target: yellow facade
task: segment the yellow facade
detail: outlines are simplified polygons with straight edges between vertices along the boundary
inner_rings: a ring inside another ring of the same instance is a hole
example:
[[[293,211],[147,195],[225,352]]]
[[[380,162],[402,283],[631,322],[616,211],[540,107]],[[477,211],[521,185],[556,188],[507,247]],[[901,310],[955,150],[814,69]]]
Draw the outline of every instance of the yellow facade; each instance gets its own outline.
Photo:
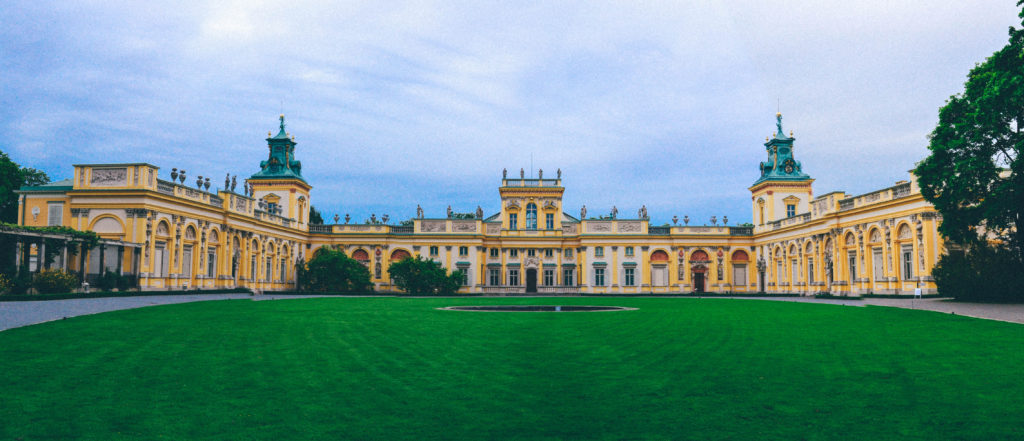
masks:
[[[103,238],[122,242],[115,257],[76,256],[90,275],[119,261],[119,270],[138,274],[142,289],[220,288],[247,287],[256,290],[286,290],[295,287],[295,267],[320,246],[338,247],[368,266],[377,291],[395,290],[386,272],[390,262],[407,256],[433,258],[451,271],[462,270],[468,281],[461,291],[494,294],[535,293],[673,293],[704,292],[757,293],[912,294],[915,288],[934,293],[931,270],[943,250],[936,211],[921,196],[913,179],[857,197],[834,191],[815,198],[811,180],[792,158],[793,138],[779,135],[765,144],[770,160],[762,165],[762,177],[751,188],[753,226],[652,226],[644,209],[632,216],[587,217],[568,214],[562,202],[564,191],[560,170],[554,179],[503,176],[499,190],[501,209],[497,214],[451,213],[445,218],[425,218],[419,213],[410,225],[362,224],[308,225],[311,188],[299,175],[301,165],[293,160],[294,140],[285,135],[283,116],[280,135],[267,140],[282,145],[283,161],[265,160],[264,171],[243,183],[243,195],[227,189],[214,193],[160,176],[160,168],[147,164],[76,164],[71,180],[21,190],[19,222],[25,225],[57,224],[96,232]],[[278,176],[272,173],[274,165],[289,172]]]

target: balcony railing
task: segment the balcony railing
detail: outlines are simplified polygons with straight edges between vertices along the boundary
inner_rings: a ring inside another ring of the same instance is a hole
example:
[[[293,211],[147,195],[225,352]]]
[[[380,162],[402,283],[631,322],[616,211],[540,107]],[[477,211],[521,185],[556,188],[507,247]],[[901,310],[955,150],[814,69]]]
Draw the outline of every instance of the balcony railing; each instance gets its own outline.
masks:
[[[328,233],[332,232],[332,225],[314,224],[309,224],[309,232],[314,233]]]
[[[395,234],[414,234],[414,226],[390,226],[390,233]]]
[[[650,226],[648,229],[648,234],[653,235],[666,235],[671,234],[671,227],[663,226]]]
[[[893,188],[893,198],[900,198],[908,196],[911,194],[911,185],[908,181],[908,183],[898,185]]]
[[[515,286],[504,285],[500,286],[483,286],[483,294],[521,296],[531,295],[552,294],[579,295],[580,287],[576,286],[538,286],[536,292],[526,293],[526,286]]]
[[[753,227],[729,227],[730,233],[731,235],[748,236],[753,236]]]

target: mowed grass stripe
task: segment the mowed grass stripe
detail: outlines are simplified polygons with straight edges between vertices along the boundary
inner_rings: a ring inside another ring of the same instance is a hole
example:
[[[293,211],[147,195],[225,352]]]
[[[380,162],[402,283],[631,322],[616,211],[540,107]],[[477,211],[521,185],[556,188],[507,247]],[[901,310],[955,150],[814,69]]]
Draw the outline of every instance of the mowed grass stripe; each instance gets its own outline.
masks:
[[[1020,402],[1023,326],[918,311],[727,299],[525,298],[495,299],[324,298],[251,302],[240,300],[171,305],[74,318],[0,333],[0,439],[51,439],[579,439],[1023,439],[1024,405]],[[493,304],[592,304],[637,307],[636,311],[580,313],[513,313],[438,311],[438,306]]]

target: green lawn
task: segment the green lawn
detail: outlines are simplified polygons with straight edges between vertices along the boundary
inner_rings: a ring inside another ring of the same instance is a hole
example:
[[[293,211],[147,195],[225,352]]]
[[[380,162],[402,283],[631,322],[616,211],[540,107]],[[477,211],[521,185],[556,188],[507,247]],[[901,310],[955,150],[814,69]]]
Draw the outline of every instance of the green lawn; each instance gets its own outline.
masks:
[[[1024,326],[911,310],[730,299],[500,299],[326,298],[267,301],[233,300],[163,306],[93,315],[0,332],[0,439],[367,440],[482,439],[625,439],[634,440],[723,439],[749,440],[1024,439]],[[508,313],[440,311],[435,307],[495,303],[542,304],[605,304],[640,308],[634,311],[575,313]]]

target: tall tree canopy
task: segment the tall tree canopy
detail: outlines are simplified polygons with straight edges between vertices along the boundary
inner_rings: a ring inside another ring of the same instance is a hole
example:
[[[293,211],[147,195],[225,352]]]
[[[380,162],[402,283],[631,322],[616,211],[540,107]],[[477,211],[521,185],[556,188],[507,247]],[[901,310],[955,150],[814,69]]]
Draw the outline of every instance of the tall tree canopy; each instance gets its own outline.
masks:
[[[18,213],[18,196],[13,192],[24,186],[35,186],[49,183],[50,179],[45,172],[32,168],[21,168],[18,164],[11,160],[7,154],[0,150],[0,221],[10,223],[17,223]]]
[[[310,205],[309,212],[308,223],[311,224],[322,225],[324,222],[321,214],[314,206]]]
[[[994,238],[1024,261],[1024,229],[1020,228],[1024,206],[1024,159],[1019,155],[1024,146],[1024,30],[1010,27],[1008,44],[971,70],[963,92],[952,96],[939,113],[939,123],[930,136],[930,155],[915,168],[922,194],[944,216],[939,231],[948,239],[958,244],[978,243]],[[1017,6],[1024,5],[1024,0],[1019,0]],[[1024,20],[1024,8],[1019,15]]]
[[[951,243],[948,254],[942,256],[932,272],[940,293],[964,300],[1024,301],[1024,227],[1021,222],[1024,208],[1024,161],[1020,154],[1024,147],[1024,30],[1010,27],[1008,44],[971,70],[963,92],[951,97],[939,113],[939,123],[930,136],[930,155],[915,168],[922,194],[944,216],[939,230]],[[1019,15],[1024,20],[1024,7]]]

